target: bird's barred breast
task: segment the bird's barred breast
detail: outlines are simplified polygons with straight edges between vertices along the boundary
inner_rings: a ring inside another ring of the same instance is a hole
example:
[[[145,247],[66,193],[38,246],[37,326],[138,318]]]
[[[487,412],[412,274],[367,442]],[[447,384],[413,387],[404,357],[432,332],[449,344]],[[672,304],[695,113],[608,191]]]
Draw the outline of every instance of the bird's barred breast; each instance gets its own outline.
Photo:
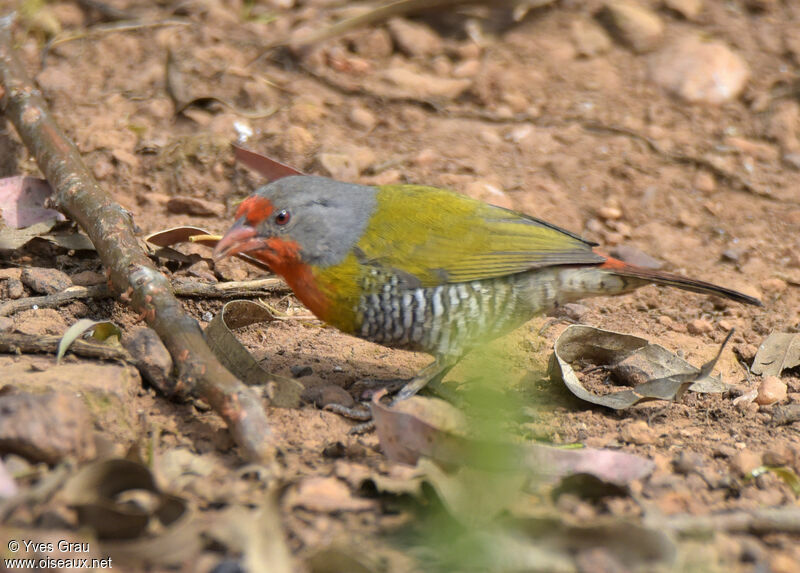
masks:
[[[399,286],[399,281],[393,278],[379,292],[361,296],[357,312],[360,325],[359,337],[388,346],[426,352],[436,355],[459,355],[483,338],[493,338],[514,327],[509,322],[520,323],[514,319],[518,313],[516,295],[512,282],[507,279],[495,279],[449,284],[426,288],[405,289]]]
[[[536,315],[549,311],[561,304],[589,296],[620,294],[642,285],[643,281],[620,277],[596,267],[551,267],[492,279],[442,285],[426,288],[405,289],[398,277],[393,276],[378,289],[361,297],[356,312],[359,325],[358,336],[383,345],[428,353],[439,356],[459,356],[477,344],[491,340],[518,327]]]

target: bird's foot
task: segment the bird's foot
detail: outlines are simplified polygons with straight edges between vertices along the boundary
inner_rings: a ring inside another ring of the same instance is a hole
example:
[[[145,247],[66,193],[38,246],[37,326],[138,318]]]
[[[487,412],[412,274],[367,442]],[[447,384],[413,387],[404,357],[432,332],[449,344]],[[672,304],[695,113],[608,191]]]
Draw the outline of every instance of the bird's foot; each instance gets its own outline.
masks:
[[[449,360],[443,362],[437,360],[419,372],[417,376],[410,379],[363,379],[354,383],[350,390],[356,394],[362,400],[371,400],[375,393],[380,390],[386,390],[388,395],[395,394],[390,403],[391,406],[402,400],[410,398],[424,388],[429,391],[445,399],[453,399],[453,391],[446,390],[440,382],[457,361]],[[348,418],[363,422],[351,428],[349,434],[362,434],[375,428],[371,413],[368,407],[351,407],[333,403],[325,406],[326,410],[334,412]]]

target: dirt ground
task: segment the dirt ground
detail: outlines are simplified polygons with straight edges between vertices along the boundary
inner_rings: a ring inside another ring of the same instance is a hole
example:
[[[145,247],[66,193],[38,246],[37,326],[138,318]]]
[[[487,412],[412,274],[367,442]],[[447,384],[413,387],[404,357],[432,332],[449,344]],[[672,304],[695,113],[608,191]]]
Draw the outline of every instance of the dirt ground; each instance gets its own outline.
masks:
[[[651,285],[625,297],[584,299],[559,318],[648,338],[698,366],[713,356],[730,328],[736,331],[717,368],[732,390],[721,394],[686,393],[678,402],[656,401],[616,412],[580,402],[547,376],[548,359],[567,322],[539,318],[455,368],[447,379],[454,388],[487,360],[503,359],[494,373],[496,387],[522,397],[528,417],[514,428],[521,438],[616,449],[654,460],[655,471],[617,495],[594,498],[576,493],[541,496],[541,503],[586,524],[605,517],[640,518],[649,511],[668,517],[796,506],[798,493],[779,471],[746,478],[759,465],[800,473],[800,424],[775,425],[775,406],[800,403],[800,371],[782,372],[787,393],[761,406],[746,395],[763,381],[747,369],[767,334],[800,330],[800,4],[787,0],[640,1],[664,28],[653,31],[646,17],[619,31],[598,16],[608,2],[564,0],[531,10],[516,22],[509,7],[461,6],[368,25],[302,50],[264,49],[267,44],[322,28],[350,13],[328,0],[143,2],[107,1],[149,22],[175,17],[177,24],[104,31],[101,15],[74,2],[23,3],[17,45],[59,122],[103,188],[131,214],[142,235],[185,224],[221,233],[230,225],[236,204],[263,181],[233,160],[230,143],[246,135],[246,146],[307,172],[363,183],[421,183],[448,188],[539,217],[611,248],[625,247],[663,262],[663,268],[761,297],[763,309]],[[362,488],[363,478],[392,472],[374,434],[349,435],[352,423],[309,402],[298,409],[268,409],[282,454],[268,476],[246,468],[219,418],[201,404],[169,402],[128,367],[99,373],[104,362],[73,356],[57,367],[51,355],[0,355],[5,384],[26,391],[63,383],[80,396],[86,384],[121,403],[103,415],[92,405],[91,431],[106,438],[103,451],[122,455],[134,444],[158,463],[161,488],[191,501],[199,516],[238,504],[252,508],[276,484],[282,484],[278,505],[298,570],[358,570],[308,560],[333,543],[377,556],[378,570],[426,570],[425,553],[394,551],[382,535],[408,523],[411,512]],[[360,378],[408,377],[430,359],[352,339],[311,319],[292,295],[282,294],[266,301],[290,317],[267,326],[247,327],[238,335],[267,370],[300,380],[316,394],[338,397]],[[684,536],[676,570],[800,571],[798,523],[783,529],[721,528],[703,537]],[[750,74],[741,92],[721,103],[691,102],[657,84],[657,71],[675,63],[669,48],[697,37],[726,46],[743,60]],[[120,302],[88,299],[51,309],[24,310],[2,323],[3,331],[58,335],[79,318],[112,320],[126,333],[140,327],[139,319]],[[55,268],[90,282],[103,270],[95,254],[36,241],[21,250],[0,253],[0,266],[7,269]],[[68,511],[49,498],[5,514],[7,526],[38,532],[76,527]],[[254,279],[263,273],[237,260],[213,267],[205,260],[190,264],[162,263],[170,277],[207,281]],[[0,133],[1,176],[39,173],[10,123]],[[234,571],[240,551],[218,540],[184,562],[184,571]],[[22,496],[62,465],[55,459],[47,467],[10,453]],[[184,298],[186,310],[204,326],[224,303],[215,298]],[[598,561],[577,560],[580,572],[638,570],[601,557]],[[80,30],[88,33],[53,45],[42,58],[46,40]],[[186,245],[175,248],[209,257],[208,248]],[[119,565],[124,570],[163,570],[165,566]],[[37,295],[27,284],[14,298]],[[175,100],[191,104],[178,114]],[[334,488],[327,497],[313,487]]]

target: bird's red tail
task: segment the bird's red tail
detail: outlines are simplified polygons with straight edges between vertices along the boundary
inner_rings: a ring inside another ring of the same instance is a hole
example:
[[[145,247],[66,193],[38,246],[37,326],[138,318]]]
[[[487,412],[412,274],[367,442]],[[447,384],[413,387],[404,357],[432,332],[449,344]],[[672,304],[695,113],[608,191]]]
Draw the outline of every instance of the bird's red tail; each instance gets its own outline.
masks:
[[[609,258],[599,267],[620,276],[637,278],[655,283],[674,287],[689,291],[720,296],[750,305],[762,306],[761,301],[755,298],[733,290],[710,283],[689,278],[679,275],[652,269],[631,265],[602,253],[597,253]]]

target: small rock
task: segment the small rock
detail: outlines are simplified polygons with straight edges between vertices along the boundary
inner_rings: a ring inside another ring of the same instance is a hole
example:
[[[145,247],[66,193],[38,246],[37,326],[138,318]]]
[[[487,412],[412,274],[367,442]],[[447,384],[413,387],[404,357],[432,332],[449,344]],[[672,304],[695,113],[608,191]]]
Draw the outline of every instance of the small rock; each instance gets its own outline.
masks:
[[[170,379],[173,367],[172,357],[155,331],[147,327],[142,327],[131,332],[125,331],[121,341],[123,346],[135,360],[135,365],[144,379],[154,387],[168,395],[172,393],[172,385]]]
[[[80,286],[93,286],[105,283],[107,278],[101,273],[93,271],[82,271],[71,276],[72,284]]]
[[[666,315],[662,315],[658,317],[658,323],[667,328],[671,328],[674,324],[674,320],[670,317]]]
[[[787,289],[788,285],[786,281],[782,279],[773,277],[765,280],[760,283],[760,287],[763,292],[778,294],[783,292]]]
[[[686,475],[700,470],[705,464],[705,458],[700,454],[696,452],[686,451],[682,451],[672,462],[676,472]]]
[[[780,443],[777,443],[768,450],[763,453],[763,465],[774,466],[789,466],[792,462],[794,456],[792,450],[784,444]]]
[[[356,36],[353,41],[353,49],[356,54],[374,60],[385,58],[389,56],[393,53],[394,49],[393,43],[389,32],[382,28],[376,28],[361,33]]]
[[[475,59],[470,59],[459,63],[453,68],[452,73],[453,77],[458,78],[471,78],[476,76],[480,72],[481,64],[479,60]]]
[[[571,29],[571,36],[578,55],[590,58],[607,52],[611,46],[611,41],[607,34],[602,28],[591,21],[583,19],[578,19],[572,22]]]
[[[15,331],[25,334],[62,334],[67,328],[67,324],[61,316],[56,310],[48,308],[32,309],[20,312],[15,315]]]
[[[598,14],[598,18],[614,37],[637,53],[647,52],[655,48],[663,37],[664,29],[662,21],[656,14],[646,8],[628,0],[607,0]]]
[[[664,0],[665,7],[676,12],[688,20],[695,20],[703,9],[703,0]]]
[[[353,181],[361,174],[355,160],[351,155],[343,153],[320,153],[317,157],[317,161],[327,174],[334,179],[342,181]]]
[[[748,364],[751,364],[755,357],[758,351],[758,347],[756,345],[749,343],[738,343],[733,348],[734,352],[738,355],[741,360]]]
[[[412,163],[419,167],[429,167],[441,159],[441,155],[436,150],[429,148],[422,149],[413,159]]]
[[[291,373],[294,378],[299,378],[313,374],[313,367],[306,365],[293,365],[290,369]]]
[[[23,284],[21,280],[13,278],[9,278],[4,281],[0,287],[0,298],[17,299],[22,298],[25,293]]]
[[[694,179],[693,186],[696,190],[706,194],[713,193],[716,189],[716,181],[713,175],[703,170],[697,172]]]
[[[352,396],[345,390],[339,386],[332,384],[310,388],[303,396],[303,400],[314,403],[317,407],[321,409],[330,404],[338,404],[349,408],[354,406],[355,402]]]
[[[601,219],[608,220],[617,220],[623,217],[623,213],[620,208],[612,206],[605,206],[598,209],[597,214]]]
[[[748,449],[746,449],[736,453],[729,461],[729,466],[732,471],[741,477],[749,475],[754,470],[762,465],[762,458],[761,454]]]
[[[572,320],[578,321],[590,311],[589,307],[578,303],[567,303],[562,306],[562,309],[565,315]]]
[[[620,433],[623,441],[630,443],[641,445],[653,444],[656,441],[657,437],[655,433],[644,420],[637,420],[623,426]]]
[[[361,511],[374,508],[374,501],[362,498],[353,497],[347,485],[336,477],[322,477],[314,476],[304,478],[297,484],[296,488],[287,494],[287,503],[291,506],[301,506],[311,511],[318,512]]]
[[[757,396],[755,400],[758,405],[769,405],[784,401],[787,397],[788,388],[786,383],[776,376],[767,376],[759,384]]]
[[[393,86],[392,90],[395,94],[410,98],[423,100],[440,98],[449,99],[454,99],[458,97],[472,85],[472,80],[464,78],[449,78],[413,71],[409,69],[400,67],[394,67],[382,71],[377,75],[382,79]]]
[[[356,127],[366,131],[371,131],[375,126],[377,122],[375,115],[365,107],[357,106],[351,109],[348,115],[349,121]]]
[[[283,140],[282,145],[287,152],[298,155],[307,155],[315,145],[315,139],[311,132],[303,127],[298,125],[293,125],[286,129]]]
[[[219,203],[193,197],[185,196],[174,196],[166,204],[167,211],[174,214],[184,214],[196,216],[222,217],[225,213],[225,206]]]
[[[706,42],[695,36],[688,36],[679,40],[662,50],[650,60],[650,75],[653,81],[668,91],[690,102],[703,102],[713,104],[720,104],[737,98],[744,88],[750,73],[747,63],[726,45],[718,41]]]
[[[0,317],[0,332],[10,332],[13,328],[14,324],[14,320],[12,318],[3,316],[4,317]]]
[[[69,456],[74,456],[81,460],[91,459],[96,451],[93,436],[94,427],[91,415],[82,401],[71,394],[59,393],[33,394],[21,392],[3,396],[0,402],[0,453],[15,453],[31,461],[54,464]]]
[[[694,335],[710,333],[713,329],[713,324],[709,321],[705,319],[695,319],[688,323],[687,328],[688,332]]]
[[[21,280],[23,284],[35,292],[45,294],[52,294],[63,291],[73,285],[72,281],[66,273],[57,269],[32,267],[23,269],[21,275]]]
[[[297,124],[306,125],[316,123],[326,115],[326,111],[323,104],[320,101],[304,99],[296,102],[289,108],[289,116],[293,124]]]
[[[398,48],[407,55],[413,57],[420,57],[437,55],[442,52],[442,41],[440,37],[427,26],[417,22],[413,22],[399,18],[394,18],[388,21],[388,29],[391,36]]]

